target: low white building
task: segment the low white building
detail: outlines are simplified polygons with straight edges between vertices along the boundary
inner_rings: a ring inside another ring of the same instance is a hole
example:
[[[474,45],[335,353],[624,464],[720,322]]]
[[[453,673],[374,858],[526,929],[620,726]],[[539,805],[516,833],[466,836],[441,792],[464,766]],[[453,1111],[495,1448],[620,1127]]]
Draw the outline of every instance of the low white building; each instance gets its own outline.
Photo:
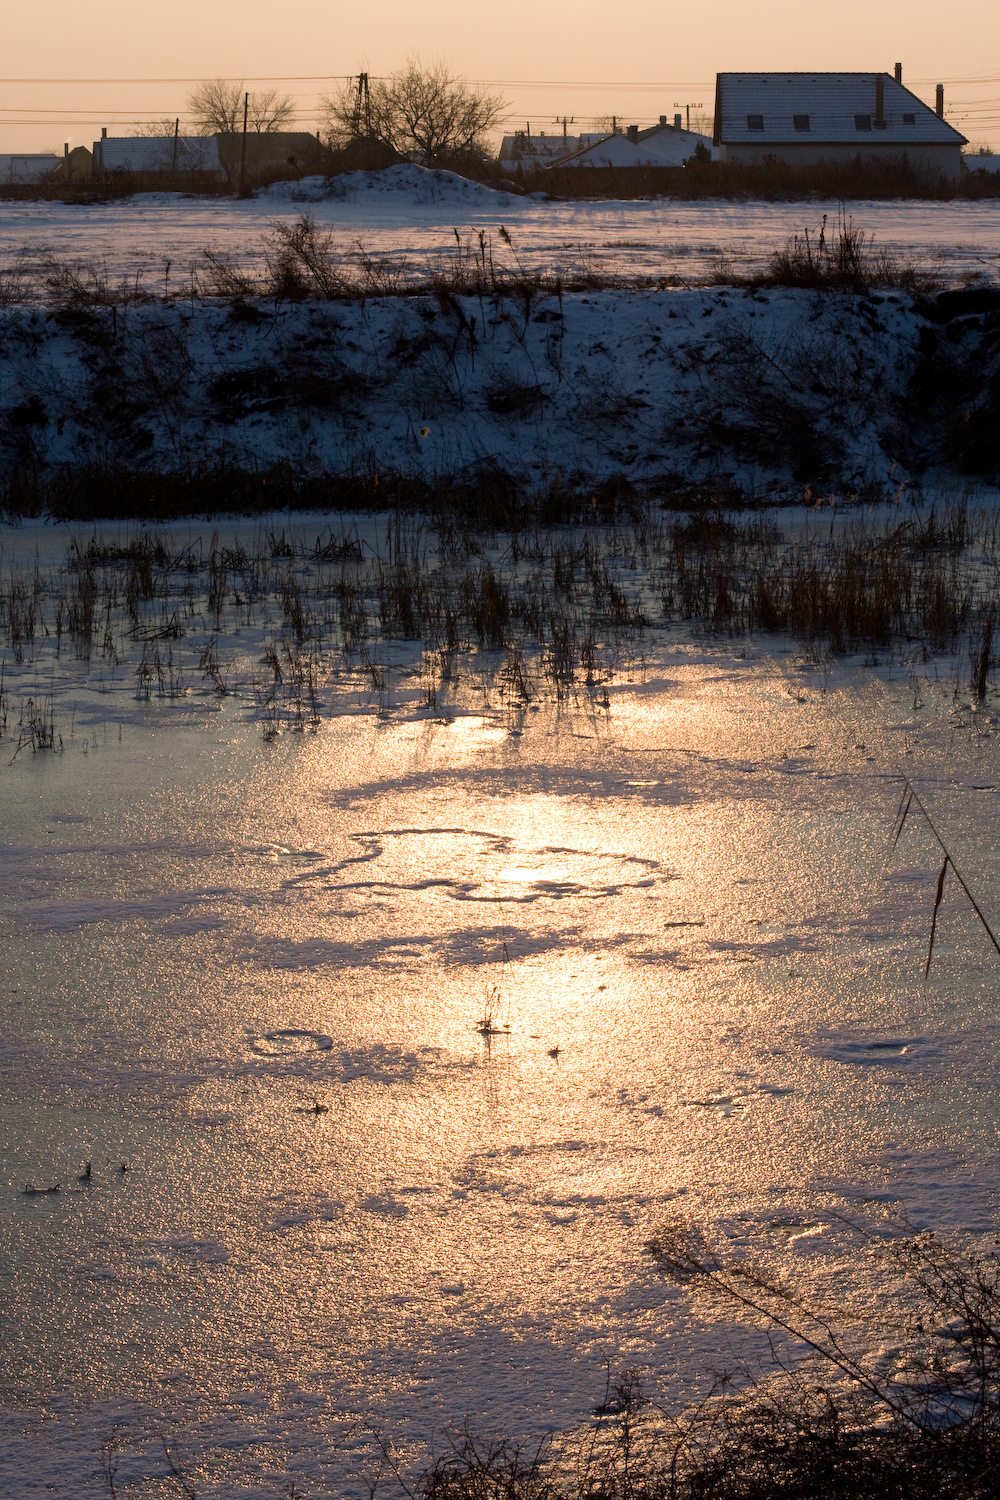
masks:
[[[962,155],[961,161],[963,166],[970,171],[974,172],[979,171],[995,174],[1000,174],[1000,155],[984,149],[977,151],[967,152]]]
[[[631,127],[626,135],[610,135],[552,165],[561,169],[595,168],[614,169],[679,167],[694,156],[700,145],[708,157],[716,154],[708,137],[665,124],[640,133],[637,127]]]
[[[499,163],[507,170],[542,168],[557,160],[568,156],[607,137],[608,132],[588,132],[572,135],[564,131],[531,133],[526,130],[504,136],[499,154]]]
[[[142,137],[103,137],[93,145],[94,169],[98,174],[117,172],[129,173],[192,172],[210,172],[223,175],[216,135],[202,137],[169,135]]]
[[[895,76],[884,73],[721,73],[717,75],[714,141],[723,162],[759,165],[770,159],[803,166],[905,158],[912,167],[935,175],[957,180],[964,137],[944,119],[943,87],[939,85],[935,110],[902,85],[901,65],[896,65]]]
[[[35,153],[0,155],[0,183],[26,185],[38,184],[45,180],[55,169],[62,159],[55,153]]]

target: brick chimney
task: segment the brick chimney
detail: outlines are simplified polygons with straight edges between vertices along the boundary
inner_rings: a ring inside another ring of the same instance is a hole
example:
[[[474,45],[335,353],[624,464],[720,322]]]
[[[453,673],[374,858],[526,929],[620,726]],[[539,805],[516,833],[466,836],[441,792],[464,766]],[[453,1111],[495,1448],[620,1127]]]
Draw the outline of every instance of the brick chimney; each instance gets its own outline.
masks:
[[[627,137],[630,142],[638,144],[638,133],[639,129],[638,125],[629,125],[627,128]]]
[[[680,113],[675,113],[673,120],[673,127],[675,131],[680,131],[682,127],[682,117]]]
[[[935,110],[938,117],[944,119],[944,88],[942,84],[936,85],[936,99]]]
[[[902,66],[901,62],[896,62],[894,70],[895,82],[900,85],[902,84]]]

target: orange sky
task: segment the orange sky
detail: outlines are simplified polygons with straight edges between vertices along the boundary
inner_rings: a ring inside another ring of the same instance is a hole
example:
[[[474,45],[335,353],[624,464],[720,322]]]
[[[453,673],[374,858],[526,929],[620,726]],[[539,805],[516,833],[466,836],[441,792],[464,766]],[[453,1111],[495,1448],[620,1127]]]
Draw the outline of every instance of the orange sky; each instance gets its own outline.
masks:
[[[699,5],[635,0],[628,5],[582,0],[510,0],[488,7],[446,0],[368,0],[365,5],[334,6],[314,0],[216,0],[211,6],[184,0],[165,6],[114,0],[95,6],[51,0],[44,8],[6,6],[1,69],[9,78],[95,82],[0,82],[0,151],[61,149],[63,142],[90,144],[106,124],[110,134],[129,134],[132,119],[183,113],[191,77],[272,78],[298,100],[302,128],[312,128],[323,81],[303,74],[389,73],[413,50],[428,60],[443,58],[456,73],[497,84],[510,102],[512,120],[551,130],[556,116],[570,114],[586,127],[599,115],[647,122],[690,101],[710,112],[715,71],[742,69],[889,70],[901,60],[906,84],[932,103],[935,82],[945,82],[948,117],[972,140],[1000,146],[1000,14],[996,0],[973,0],[951,14],[929,0],[873,4],[844,0],[835,8],[778,0],[754,5],[728,0]]]

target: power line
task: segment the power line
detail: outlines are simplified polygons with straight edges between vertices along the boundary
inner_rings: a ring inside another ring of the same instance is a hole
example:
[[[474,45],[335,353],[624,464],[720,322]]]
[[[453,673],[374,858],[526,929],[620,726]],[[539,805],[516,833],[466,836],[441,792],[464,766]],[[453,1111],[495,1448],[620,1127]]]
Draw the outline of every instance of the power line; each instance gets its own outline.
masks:
[[[473,83],[510,87],[655,88],[702,87],[715,78],[714,73],[695,80],[578,80],[472,79]],[[87,85],[94,84],[110,85],[125,84],[192,83],[208,81],[206,74],[188,76],[96,78],[0,78],[0,84],[10,85],[31,84]],[[358,74],[344,75],[274,75],[242,76],[242,82],[354,81]],[[1000,78],[994,73],[974,74],[907,79],[907,83],[928,84],[939,82],[947,84],[1000,82]],[[752,72],[768,72],[773,74],[775,70],[748,70]],[[371,80],[385,75],[368,74]]]
[[[14,85],[23,84],[48,84],[65,85],[88,84],[114,85],[122,84],[189,83],[212,81],[202,75],[189,77],[150,78],[0,78],[0,84]],[[341,81],[354,78],[358,75],[265,75],[261,76],[241,78],[240,82]],[[236,80],[226,79],[231,82]]]

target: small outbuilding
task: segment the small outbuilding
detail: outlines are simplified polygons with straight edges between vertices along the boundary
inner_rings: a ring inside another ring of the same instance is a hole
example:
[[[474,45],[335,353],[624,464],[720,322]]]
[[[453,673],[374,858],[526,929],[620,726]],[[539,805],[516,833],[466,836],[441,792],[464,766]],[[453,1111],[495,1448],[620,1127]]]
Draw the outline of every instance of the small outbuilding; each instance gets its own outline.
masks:
[[[58,166],[61,159],[55,152],[35,153],[0,155],[0,184],[17,185],[36,185],[44,182]]]
[[[332,154],[316,136],[305,132],[238,132],[196,136],[175,135],[113,138],[106,136],[94,143],[94,172],[99,178],[120,172],[165,186],[172,180],[190,183],[238,183],[242,173],[251,184],[256,180],[298,176],[332,170]]]
[[[717,75],[714,140],[721,162],[759,164],[772,159],[805,166],[833,163],[907,158],[909,166],[933,176],[957,179],[961,170],[961,150],[967,139],[944,119],[943,87],[939,85],[935,110],[902,85],[901,65],[896,65],[895,76],[885,73],[721,73]]]
[[[51,181],[58,185],[86,183],[93,178],[93,156],[91,151],[82,145],[70,149],[68,142],[64,148],[64,154],[58,161],[51,175]]]

